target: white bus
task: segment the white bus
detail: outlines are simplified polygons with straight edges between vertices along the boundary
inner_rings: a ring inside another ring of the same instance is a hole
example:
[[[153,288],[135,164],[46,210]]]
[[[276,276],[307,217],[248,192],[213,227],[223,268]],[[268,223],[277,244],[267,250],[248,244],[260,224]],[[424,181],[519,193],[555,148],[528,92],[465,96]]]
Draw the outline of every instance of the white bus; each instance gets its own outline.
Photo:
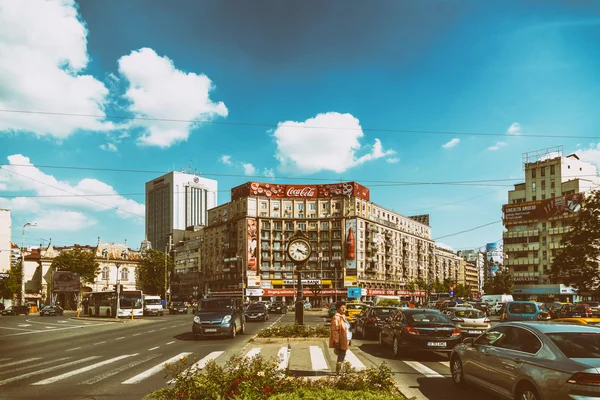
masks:
[[[107,317],[115,317],[116,303],[116,293],[113,291],[106,291],[102,292],[95,292],[85,293],[83,299],[85,307],[84,311],[88,316]],[[118,317],[131,317],[132,309],[134,317],[143,317],[143,294],[141,290],[123,290],[120,294],[119,299],[119,303]]]

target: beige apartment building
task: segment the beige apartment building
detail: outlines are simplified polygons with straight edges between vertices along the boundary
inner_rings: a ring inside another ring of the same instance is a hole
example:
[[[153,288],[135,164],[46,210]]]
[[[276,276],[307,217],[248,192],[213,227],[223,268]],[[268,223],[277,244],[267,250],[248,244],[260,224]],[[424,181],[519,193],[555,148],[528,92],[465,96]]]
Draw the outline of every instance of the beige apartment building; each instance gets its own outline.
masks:
[[[549,275],[553,259],[562,246],[561,241],[563,234],[569,232],[580,208],[584,193],[597,188],[600,182],[595,166],[580,160],[576,154],[562,155],[562,146],[523,154],[523,169],[525,173],[525,182],[516,184],[513,190],[508,192],[508,203],[503,206],[503,222],[506,230],[503,234],[504,250],[506,257],[504,264],[513,275],[515,283],[514,294],[516,298],[536,298],[541,301],[554,299],[572,300],[575,293],[573,289],[564,285],[552,284]]]

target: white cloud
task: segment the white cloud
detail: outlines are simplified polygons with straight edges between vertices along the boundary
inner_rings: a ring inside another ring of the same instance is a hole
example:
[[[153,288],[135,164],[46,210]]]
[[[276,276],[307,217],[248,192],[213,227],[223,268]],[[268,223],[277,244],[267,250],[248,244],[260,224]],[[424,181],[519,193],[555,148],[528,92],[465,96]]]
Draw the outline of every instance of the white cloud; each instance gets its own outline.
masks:
[[[129,110],[137,116],[144,117],[177,119],[187,121],[198,121],[207,120],[220,116],[225,118],[228,114],[228,110],[223,102],[214,103],[208,96],[214,87],[212,82],[205,74],[187,73],[177,69],[168,57],[161,57],[153,50],[149,48],[143,48],[123,57],[118,60],[119,73],[129,82],[129,87],[124,97],[130,101]],[[151,146],[168,147],[178,142],[187,140],[191,130],[195,124],[191,122],[144,121],[135,119],[132,124],[145,128],[143,135],[138,139],[138,143]]]
[[[392,164],[398,163],[400,160],[399,158],[395,157],[391,157],[386,159],[386,162]]]
[[[516,122],[510,125],[511,126],[507,129],[506,133],[510,135],[520,135],[521,133],[521,128],[522,130],[520,123]]]
[[[242,166],[244,170],[244,174],[248,176],[251,175],[255,175],[256,173],[256,168],[250,163],[242,163]]]
[[[575,154],[583,161],[591,163],[597,166],[600,166],[600,143],[596,144],[585,150],[579,149],[575,151]]]
[[[458,138],[453,138],[448,142],[442,145],[443,148],[452,148],[456,146],[460,141],[460,139]]]
[[[452,246],[443,243],[437,242],[436,241],[435,246],[443,249],[448,250],[454,253],[455,251]]]
[[[325,170],[337,172],[343,172],[351,168],[373,160],[395,154],[394,150],[384,150],[379,139],[375,139],[369,153],[359,156],[359,152],[369,146],[361,146],[359,141],[364,135],[358,119],[347,113],[328,112],[320,114],[303,122],[287,121],[279,123],[277,128],[273,133],[277,146],[276,157],[280,163],[279,168],[284,171],[303,173],[314,173]]]
[[[226,165],[232,165],[231,156],[227,155],[222,155],[220,158],[220,162]]]
[[[123,218],[137,218],[133,215],[145,216],[145,206],[122,196],[111,186],[101,181],[90,178],[82,179],[75,185],[57,179],[51,175],[47,175],[32,164],[29,158],[19,154],[8,156],[9,165],[0,170],[0,182],[2,182],[14,192],[32,192],[36,195],[41,196],[34,199],[38,206],[44,209],[51,207],[73,208],[96,211],[115,211],[117,215]],[[110,195],[85,198],[85,195],[98,195],[97,194]],[[8,201],[15,205],[15,200],[3,199],[4,203]]]
[[[263,171],[263,175],[269,178],[275,178],[275,174],[273,169],[265,168]]]
[[[54,112],[63,112],[104,116],[104,106],[107,101],[108,90],[104,84],[90,75],[81,74],[88,64],[89,58],[87,51],[87,29],[79,17],[74,0],[50,1],[3,1],[0,10],[0,109]],[[2,113],[0,120],[0,132],[22,130],[41,135],[49,135],[61,139],[81,129],[100,131],[112,129],[113,123],[101,121],[104,118],[54,116],[37,114]]]
[[[46,210],[38,215],[33,218],[33,220],[38,223],[35,229],[46,231],[79,231],[97,224],[96,220],[83,213],[74,211],[52,210]]]
[[[508,145],[508,143],[507,142],[503,142],[499,141],[501,142],[496,142],[495,145],[488,147],[487,150],[492,151],[496,151],[500,149],[500,148]]]
[[[108,144],[102,144],[99,146],[101,150],[112,152],[117,152],[118,150],[115,144],[111,143],[106,143]]]

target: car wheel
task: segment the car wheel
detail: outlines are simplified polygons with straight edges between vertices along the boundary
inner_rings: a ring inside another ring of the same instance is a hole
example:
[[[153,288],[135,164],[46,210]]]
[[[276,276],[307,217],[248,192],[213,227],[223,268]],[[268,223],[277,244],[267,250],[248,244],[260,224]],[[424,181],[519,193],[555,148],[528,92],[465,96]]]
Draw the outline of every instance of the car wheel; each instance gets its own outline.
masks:
[[[236,337],[237,329],[237,327],[235,323],[232,326],[232,327],[231,331],[230,336],[232,339]]]
[[[380,330],[378,337],[379,345],[381,348],[385,347],[385,344],[384,344],[382,332]]]
[[[395,357],[399,357],[401,353],[400,345],[399,341],[397,337],[394,337],[392,346],[392,350],[393,354]]]
[[[461,360],[457,355],[451,358],[450,364],[452,379],[454,384],[459,387],[463,387],[465,383],[464,380],[464,374]]]
[[[541,400],[541,398],[535,388],[529,384],[525,384],[520,387],[517,391],[515,396],[515,400]]]

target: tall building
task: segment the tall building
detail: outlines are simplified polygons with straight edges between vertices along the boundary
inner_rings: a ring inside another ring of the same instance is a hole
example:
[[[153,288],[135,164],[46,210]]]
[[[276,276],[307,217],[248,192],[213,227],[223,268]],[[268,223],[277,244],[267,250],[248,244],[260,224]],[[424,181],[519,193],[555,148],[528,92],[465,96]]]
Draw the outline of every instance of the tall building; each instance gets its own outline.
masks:
[[[292,299],[295,294],[296,276],[293,262],[288,258],[285,250],[289,238],[299,229],[309,237],[313,252],[307,263],[303,276],[305,295],[311,298],[332,300],[347,295],[347,287],[361,287],[363,299],[385,294],[408,295],[405,286],[420,277],[429,282],[436,276],[429,273],[437,263],[435,249],[427,216],[408,217],[373,203],[368,188],[353,182],[324,185],[290,185],[249,182],[232,189],[230,202],[209,210],[202,245],[202,268],[212,295],[241,295],[243,286],[247,287],[245,294],[251,297]],[[454,272],[451,253],[443,257],[439,273],[449,275]]]
[[[516,184],[513,190],[508,192],[508,204],[503,205],[503,222],[507,232],[503,232],[504,251],[506,258],[503,263],[513,275],[515,283],[514,295],[518,298],[536,298],[541,301],[555,299],[572,300],[574,293],[573,288],[551,283],[549,275],[554,256],[564,247],[561,242],[564,233],[569,232],[580,208],[584,193],[597,188],[600,182],[595,166],[580,160],[576,154],[562,155],[562,146],[523,154],[523,167],[525,174],[525,182]]]
[[[479,295],[483,293],[483,286],[485,277],[485,273],[484,269],[485,265],[485,258],[483,252],[476,250],[463,250],[458,253],[471,267],[466,267],[472,271],[466,274],[471,276],[470,281],[472,286],[477,288],[477,292],[473,294],[479,294]],[[478,285],[475,286],[475,277]],[[476,277],[473,273],[477,273]],[[464,277],[467,279],[467,276]]]
[[[174,171],[148,182],[145,186],[146,200],[146,239],[150,241],[152,248],[163,251],[170,242],[168,238],[172,235],[174,230],[183,230],[192,226],[203,226],[207,224],[207,211],[217,205],[217,181],[186,173]]]
[[[12,228],[11,215],[10,210],[0,209],[0,272],[8,272],[11,266],[12,240]]]

